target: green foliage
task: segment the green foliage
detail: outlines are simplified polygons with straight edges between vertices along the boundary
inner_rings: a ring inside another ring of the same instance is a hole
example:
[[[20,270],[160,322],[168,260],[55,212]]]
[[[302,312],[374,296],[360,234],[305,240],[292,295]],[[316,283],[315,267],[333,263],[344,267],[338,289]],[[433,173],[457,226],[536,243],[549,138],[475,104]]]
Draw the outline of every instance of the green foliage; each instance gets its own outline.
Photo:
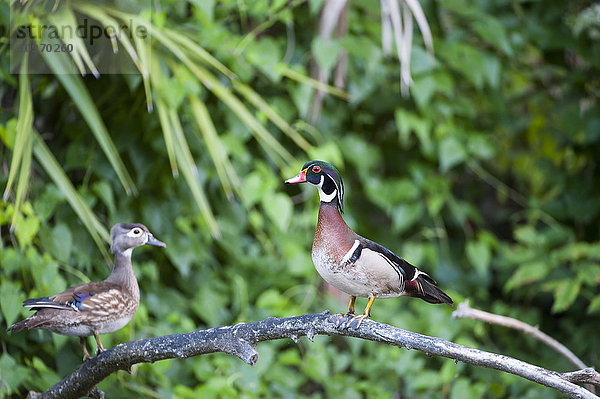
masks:
[[[410,99],[400,96],[399,68],[395,58],[385,59],[381,47],[381,20],[372,0],[348,2],[349,31],[340,39],[319,39],[314,30],[322,2],[163,1],[150,15],[131,15],[104,4],[71,3],[73,15],[93,16],[104,24],[128,19],[152,31],[153,42],[119,40],[119,48],[135,60],[140,75],[104,75],[99,79],[69,75],[9,75],[7,49],[0,51],[0,108],[0,182],[6,194],[0,204],[0,397],[22,397],[27,390],[44,390],[80,364],[78,340],[37,331],[8,334],[4,328],[30,313],[19,305],[24,298],[50,295],[73,285],[108,276],[108,228],[117,221],[140,221],[169,246],[163,251],[136,250],[133,257],[143,300],[131,324],[103,339],[106,346],[133,339],[306,312],[345,310],[347,297],[328,289],[320,280],[309,257],[318,204],[313,188],[282,185],[308,159],[330,160],[342,173],[346,188],[345,220],[360,234],[383,244],[430,273],[457,303],[468,298],[473,306],[533,323],[562,342],[591,366],[600,368],[600,344],[596,338],[600,314],[600,171],[599,48],[597,8],[584,2],[530,2],[422,1],[436,49],[432,57],[416,40],[411,53],[412,86]],[[132,375],[117,372],[99,385],[111,397],[392,397],[560,397],[554,392],[516,377],[370,342],[317,336],[314,343],[304,340],[261,343],[259,364],[253,368],[224,353],[136,366]],[[502,328],[450,317],[451,309],[405,298],[377,300],[372,310],[375,320],[519,358],[560,372],[573,367],[541,343]],[[346,92],[308,77],[313,61],[331,75],[343,50],[348,54]],[[73,69],[93,70],[94,59],[78,48],[77,56],[47,54],[45,61],[55,70],[79,57]],[[326,92],[319,122],[313,127],[306,122],[316,87]],[[71,25],[71,14],[46,15],[31,7],[36,18],[60,18]],[[9,6],[0,3],[0,21],[8,30]]]

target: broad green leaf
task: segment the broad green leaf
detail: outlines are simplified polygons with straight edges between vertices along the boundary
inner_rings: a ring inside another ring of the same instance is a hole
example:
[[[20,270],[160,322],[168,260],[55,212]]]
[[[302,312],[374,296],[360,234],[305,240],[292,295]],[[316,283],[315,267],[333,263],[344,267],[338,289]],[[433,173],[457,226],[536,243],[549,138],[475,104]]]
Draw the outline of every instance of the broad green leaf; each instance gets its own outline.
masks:
[[[14,247],[5,247],[0,253],[0,263],[2,266],[2,271],[6,277],[7,276],[16,271],[20,269],[22,263],[21,252]]]
[[[277,66],[282,57],[280,50],[273,39],[267,36],[257,41],[250,44],[245,51],[245,57],[247,61],[259,69],[275,83],[280,81],[282,76],[281,70]]]
[[[426,199],[427,209],[430,216],[438,216],[446,201],[447,194],[442,192],[443,193],[439,193],[429,194]]]
[[[413,75],[417,75],[425,73],[433,70],[439,67],[439,63],[431,53],[426,51],[421,47],[417,45],[413,44],[411,51],[411,71]]]
[[[497,84],[497,75],[499,72],[496,58],[481,50],[469,44],[462,42],[451,42],[437,47],[436,53],[447,62],[449,66],[473,84],[476,89],[480,91],[484,87],[486,82]]]
[[[327,76],[335,65],[341,52],[342,48],[339,41],[331,39],[324,39],[320,37],[313,38],[311,49],[317,63]]]
[[[491,256],[490,249],[487,244],[481,241],[469,241],[466,246],[466,251],[467,257],[472,265],[476,268],[475,269],[480,276],[485,275],[489,267],[490,263]]]
[[[35,287],[38,292],[43,295],[51,295],[57,292],[60,292],[66,288],[66,282],[59,273],[58,267],[58,263],[48,255],[42,256],[33,248],[28,248],[26,252],[26,257],[30,272],[33,277]],[[41,232],[41,240],[42,248],[49,249],[54,253],[62,250],[54,248],[56,238],[52,229],[44,228]],[[68,239],[72,239],[69,235]]]
[[[549,265],[543,261],[533,261],[531,262],[525,263],[518,267],[516,271],[505,284],[505,290],[510,291],[514,289],[530,283],[542,280],[548,274],[551,269],[550,265]]]
[[[15,219],[14,217],[13,220],[16,236],[22,249],[32,243],[39,230],[40,226],[40,221],[38,217],[34,215],[23,215],[14,211],[18,215]]]
[[[14,150],[15,143],[16,139],[16,135],[17,118],[10,118],[4,126],[0,125],[0,137],[7,148]]]
[[[521,243],[530,246],[536,246],[541,243],[541,239],[538,232],[536,231],[534,227],[527,225],[521,226],[516,229],[514,233],[516,239]]]
[[[554,298],[554,303],[552,307],[552,312],[555,313],[566,311],[570,307],[577,297],[579,293],[581,286],[579,281],[570,279],[566,279],[568,280],[561,281],[555,289]]]
[[[402,146],[408,148],[410,141],[410,135],[414,132],[420,143],[422,153],[427,156],[431,156],[433,153],[433,143],[431,137],[431,124],[427,119],[418,117],[416,114],[408,112],[401,108],[397,108],[394,114],[397,128]]]
[[[262,203],[264,211],[274,224],[282,231],[286,231],[289,226],[293,212],[293,206],[288,195],[281,193],[274,193],[265,198],[264,196]]]
[[[454,81],[451,75],[444,71],[436,71],[436,72],[422,76],[418,76],[414,78],[412,94],[419,108],[423,112],[427,112],[428,106],[431,102],[433,97],[436,93],[440,93],[448,97],[452,95],[454,88]]]
[[[391,212],[392,222],[392,231],[397,233],[402,232],[406,230],[416,223],[422,217],[424,210],[423,204],[419,203],[403,203],[405,204],[400,204],[394,207]]]
[[[25,367],[19,364],[5,351],[0,357],[0,396],[4,397],[8,397],[10,393],[14,393],[21,384],[21,383],[27,379],[28,375],[28,369]]]
[[[466,378],[461,377],[453,382],[452,387],[450,394],[450,399],[475,398],[485,397],[485,393],[487,389],[486,385],[481,383],[473,383]]]
[[[46,222],[54,213],[57,206],[61,203],[65,201],[65,197],[63,193],[52,183],[48,183],[41,194],[38,195],[33,204],[36,216],[39,218],[42,223]]]
[[[588,307],[587,313],[598,313],[600,310],[600,295],[596,295],[591,301]]]
[[[12,325],[17,320],[17,316],[21,313],[22,308],[21,303],[24,298],[24,295],[21,289],[20,285],[5,278],[0,285],[0,303],[3,316],[7,326]]]
[[[444,173],[448,171],[453,167],[463,162],[466,158],[467,154],[463,146],[459,140],[452,136],[448,136],[441,140],[439,147],[438,154],[440,165],[440,171]]]
[[[468,152],[477,158],[484,160],[488,160],[493,158],[496,153],[496,149],[492,143],[492,138],[481,135],[473,134],[469,136],[467,143]]]
[[[71,232],[67,226],[62,223],[60,223],[53,227],[51,234],[52,238],[52,249],[51,253],[55,256],[57,260],[61,262],[68,263],[70,257],[72,246],[72,236]]]
[[[491,16],[487,16],[480,20],[474,21],[472,25],[474,29],[480,37],[492,45],[496,47],[508,56],[512,56],[513,52],[507,35],[505,26],[495,18]]]
[[[269,180],[265,179],[263,175],[258,171],[252,171],[243,179],[242,190],[244,192],[243,201],[244,205],[248,208],[250,208],[257,203],[271,191],[273,190],[272,186]]]
[[[410,383],[413,389],[421,390],[434,388],[435,389],[439,387],[441,383],[440,378],[440,373],[436,370],[423,370],[415,376]]]

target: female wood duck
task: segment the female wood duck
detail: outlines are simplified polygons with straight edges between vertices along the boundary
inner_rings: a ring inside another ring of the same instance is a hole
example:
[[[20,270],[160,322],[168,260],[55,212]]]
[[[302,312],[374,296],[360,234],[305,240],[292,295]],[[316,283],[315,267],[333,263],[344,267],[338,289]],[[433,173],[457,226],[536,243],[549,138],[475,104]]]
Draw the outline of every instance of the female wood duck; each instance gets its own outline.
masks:
[[[428,275],[382,246],[358,235],[347,226],[339,212],[343,213],[344,186],[340,173],[333,165],[322,161],[310,161],[305,164],[299,174],[285,181],[286,184],[303,183],[307,182],[317,187],[320,199],[320,205],[315,236],[312,248],[312,258],[317,271],[325,281],[340,290],[350,295],[350,300],[348,313],[340,316],[352,316],[346,327],[350,325],[354,319],[358,319],[357,329],[364,319],[368,317],[375,298],[385,298],[405,295],[420,298],[432,304],[445,303],[453,305],[452,299],[438,288],[435,281]],[[368,303],[362,315],[356,316],[354,309],[355,297],[369,297]]]
[[[106,280],[79,285],[54,296],[25,300],[22,306],[37,310],[35,314],[9,327],[7,331],[19,331],[23,329],[44,329],[67,336],[78,336],[84,353],[84,361],[90,359],[85,338],[93,335],[97,343],[97,355],[105,350],[98,335],[114,332],[122,328],[132,319],[138,308],[140,296],[138,284],[132,268],[131,257],[133,248],[147,244],[166,248],[164,243],[156,239],[143,224],[133,224],[119,223],[111,228],[111,251],[115,256],[114,268]]]

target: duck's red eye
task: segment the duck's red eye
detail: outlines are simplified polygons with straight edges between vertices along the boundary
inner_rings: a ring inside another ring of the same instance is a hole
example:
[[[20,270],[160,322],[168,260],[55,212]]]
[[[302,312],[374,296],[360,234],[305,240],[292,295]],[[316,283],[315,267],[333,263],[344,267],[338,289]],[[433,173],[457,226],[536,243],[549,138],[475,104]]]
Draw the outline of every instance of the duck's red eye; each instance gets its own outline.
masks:
[[[321,170],[322,169],[318,166],[313,166],[312,171],[315,173],[319,173]]]

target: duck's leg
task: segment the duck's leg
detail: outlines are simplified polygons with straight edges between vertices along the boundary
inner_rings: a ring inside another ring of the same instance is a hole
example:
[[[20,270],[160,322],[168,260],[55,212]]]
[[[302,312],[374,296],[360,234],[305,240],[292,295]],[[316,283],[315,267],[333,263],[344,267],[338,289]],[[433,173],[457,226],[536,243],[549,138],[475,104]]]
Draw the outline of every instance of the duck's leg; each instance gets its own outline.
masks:
[[[355,315],[355,303],[356,297],[354,296],[350,296],[349,308],[347,316],[348,315]]]
[[[105,351],[105,350],[100,340],[99,333],[96,331],[94,331],[94,337],[97,343],[97,349],[96,353],[97,355]]]
[[[369,300],[366,306],[363,314],[357,316],[357,315],[353,316],[351,320],[346,324],[345,328],[349,327],[353,321],[358,320],[358,325],[357,323],[356,329],[358,329],[364,319],[370,317],[371,313],[371,308],[373,304],[375,299],[375,296],[376,295],[372,294],[369,296]]]
[[[84,356],[83,357],[83,361],[86,362],[86,361],[91,359],[91,358],[87,349],[86,341],[87,337],[78,337],[80,338],[80,342],[83,352]]]

